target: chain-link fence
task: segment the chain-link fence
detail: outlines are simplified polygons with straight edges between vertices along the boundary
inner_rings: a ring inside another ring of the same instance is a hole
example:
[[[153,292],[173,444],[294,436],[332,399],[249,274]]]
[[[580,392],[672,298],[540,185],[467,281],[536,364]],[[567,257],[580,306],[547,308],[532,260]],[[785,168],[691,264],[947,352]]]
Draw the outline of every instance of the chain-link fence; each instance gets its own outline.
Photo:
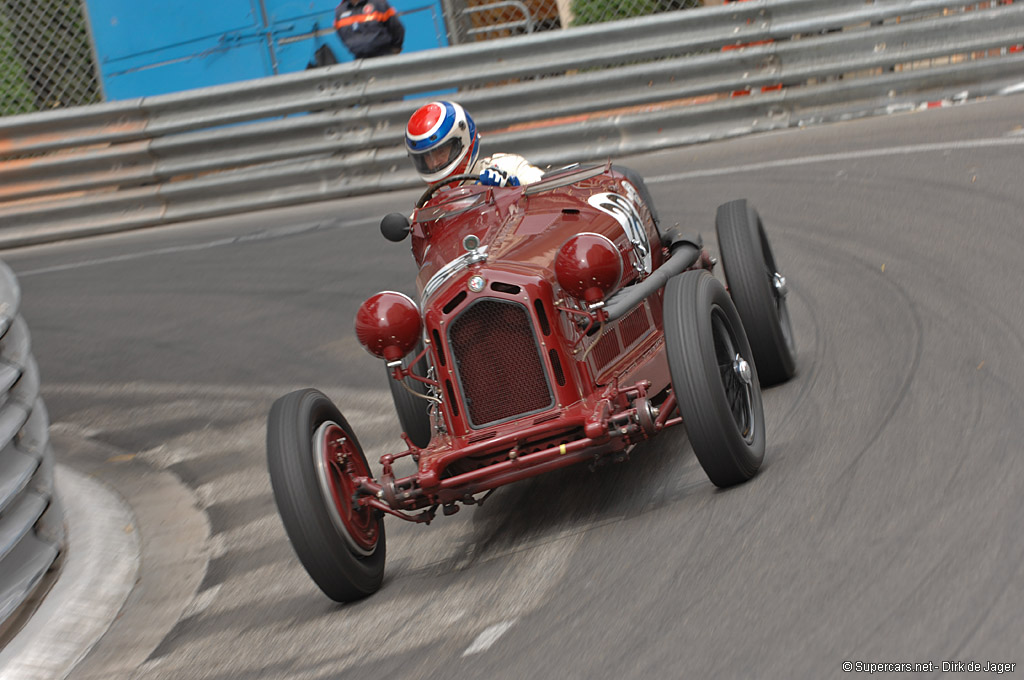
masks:
[[[0,115],[8,115],[97,102],[101,100],[101,90],[94,66],[93,54],[85,14],[80,0],[0,0]]]
[[[591,24],[670,11],[722,4],[724,0],[450,0],[446,9],[449,19],[449,30],[451,41],[457,44],[508,36]]]
[[[102,89],[97,74],[83,0],[0,0],[0,116],[94,103],[102,100]],[[443,0],[450,42],[457,44],[590,24],[662,12],[719,4],[728,0]]]

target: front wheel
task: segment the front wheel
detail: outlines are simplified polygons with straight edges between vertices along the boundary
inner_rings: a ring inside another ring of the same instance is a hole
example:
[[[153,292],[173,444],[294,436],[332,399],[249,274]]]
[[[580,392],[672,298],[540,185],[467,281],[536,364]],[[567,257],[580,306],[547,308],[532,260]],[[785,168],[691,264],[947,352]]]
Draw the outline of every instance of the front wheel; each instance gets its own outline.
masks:
[[[765,449],[765,425],[761,392],[750,346],[734,304],[721,283],[705,271],[688,271],[671,278],[665,287],[664,316],[666,344],[671,380],[679,409],[694,452],[706,474],[716,486],[727,487],[744,482],[754,476],[762,463]]]
[[[383,577],[386,549],[383,519],[379,512],[355,503],[356,478],[370,476],[370,470],[360,445],[350,426],[330,399],[317,390],[305,389],[285,395],[273,404],[268,418],[267,437],[268,466],[275,499],[287,534],[300,561],[312,579],[328,597],[339,602],[348,602],[367,596],[379,590]]]
[[[430,403],[425,399],[415,394],[428,395],[428,388],[426,384],[417,380],[407,379],[403,381],[408,389],[392,377],[390,368],[387,372],[388,384],[401,428],[418,448],[424,448],[429,445],[433,429],[430,417]],[[426,355],[413,368],[414,373],[425,378],[428,373],[428,365]],[[408,362],[422,351],[423,346],[420,342],[403,362],[403,366],[408,368]],[[410,393],[410,389],[417,394]]]

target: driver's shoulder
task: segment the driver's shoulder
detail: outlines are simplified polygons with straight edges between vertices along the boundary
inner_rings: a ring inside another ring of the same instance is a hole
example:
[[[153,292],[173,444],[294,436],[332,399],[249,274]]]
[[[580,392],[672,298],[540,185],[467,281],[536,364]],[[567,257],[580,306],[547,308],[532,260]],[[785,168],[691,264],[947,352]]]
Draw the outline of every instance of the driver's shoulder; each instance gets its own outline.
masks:
[[[517,154],[498,152],[483,158],[478,162],[478,166],[482,169],[497,165],[515,164],[529,162],[522,156]]]
[[[524,185],[537,180],[543,175],[542,171],[534,166],[523,156],[517,154],[500,152],[488,156],[480,160],[474,169],[479,174],[489,168],[496,168],[510,175],[517,176]]]

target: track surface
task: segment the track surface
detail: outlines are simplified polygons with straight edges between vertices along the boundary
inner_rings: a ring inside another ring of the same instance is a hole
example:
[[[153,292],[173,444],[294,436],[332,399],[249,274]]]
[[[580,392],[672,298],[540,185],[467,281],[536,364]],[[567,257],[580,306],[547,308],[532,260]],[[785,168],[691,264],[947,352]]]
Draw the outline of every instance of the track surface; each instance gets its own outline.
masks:
[[[2,253],[18,274],[54,429],[82,446],[57,453],[69,465],[91,450],[101,476],[116,487],[141,466],[174,472],[191,490],[209,519],[208,564],[197,590],[179,593],[181,612],[143,648],[118,622],[71,677],[232,680],[246,678],[473,678],[838,677],[842,662],[1016,662],[1024,673],[1024,448],[1019,434],[1024,401],[1024,172],[1024,99],[1018,96],[955,108],[785,132],[624,159],[648,178],[662,217],[701,230],[713,250],[715,206],[745,196],[759,208],[790,286],[800,374],[791,383],[765,392],[769,450],[761,473],[748,484],[720,493],[705,479],[680,429],[638,450],[629,463],[598,470],[572,469],[502,489],[484,506],[421,527],[388,520],[389,560],[383,590],[365,602],[340,608],[320,595],[291,552],[274,507],[264,461],[265,416],[273,399],[294,387],[318,386],[338,401],[373,459],[398,443],[381,364],[358,347],[351,324],[358,303],[381,288],[412,292],[413,265],[406,246],[387,243],[376,232],[379,215],[408,208],[417,191]],[[140,589],[148,584],[145,553]]]

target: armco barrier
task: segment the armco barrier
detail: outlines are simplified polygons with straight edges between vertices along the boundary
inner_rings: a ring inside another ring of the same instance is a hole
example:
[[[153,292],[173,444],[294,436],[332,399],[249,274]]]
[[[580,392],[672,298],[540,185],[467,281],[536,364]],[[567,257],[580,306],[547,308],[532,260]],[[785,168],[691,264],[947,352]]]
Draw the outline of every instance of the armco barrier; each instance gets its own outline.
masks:
[[[753,0],[739,3],[350,63],[301,73],[158,97],[0,119],[0,244],[10,246],[412,186],[418,183],[402,151],[402,130],[410,113],[435,92],[458,90],[448,95],[468,106],[485,137],[487,150],[514,150],[543,165],[597,159],[771,129],[886,111],[930,100],[987,96],[1024,79],[1024,4],[949,0],[876,0],[871,3],[823,3],[818,0]]]
[[[19,314],[20,290],[13,273],[0,261],[0,405],[0,642],[4,639],[22,606],[36,594],[63,549],[64,539],[63,513],[54,489],[53,477],[54,457],[49,442],[47,413],[39,394],[39,375],[31,353],[27,326]]]

